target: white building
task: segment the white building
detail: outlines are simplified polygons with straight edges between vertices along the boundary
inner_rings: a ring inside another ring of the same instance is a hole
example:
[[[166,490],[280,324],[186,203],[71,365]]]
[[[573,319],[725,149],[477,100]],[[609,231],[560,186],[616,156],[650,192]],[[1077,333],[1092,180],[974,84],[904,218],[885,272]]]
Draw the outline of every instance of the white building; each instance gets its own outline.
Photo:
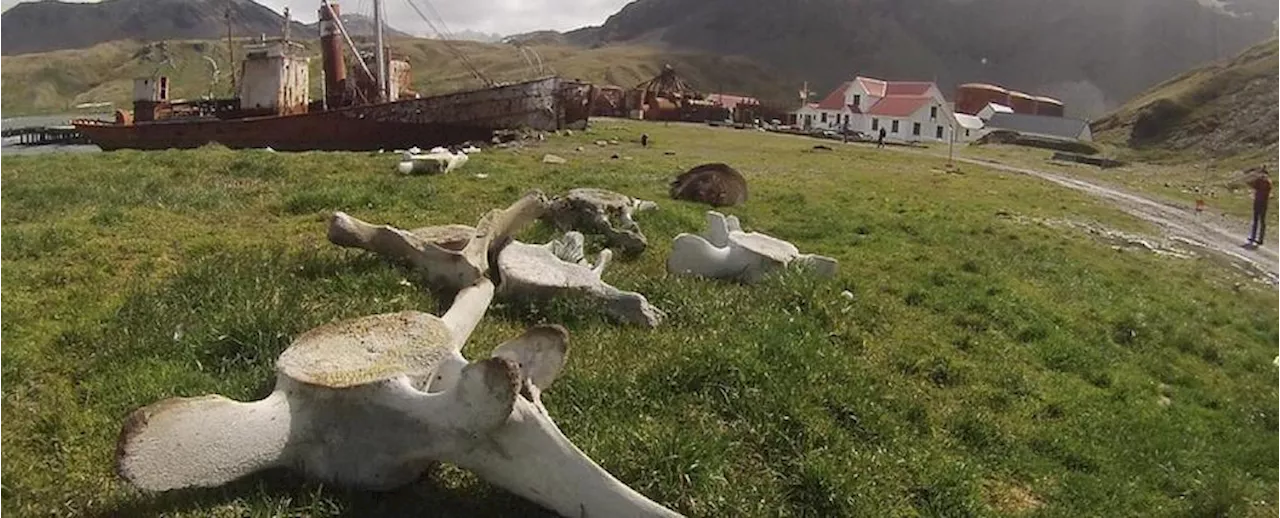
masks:
[[[956,137],[957,142],[971,142],[981,137],[984,133],[985,121],[981,118],[977,116],[960,113],[955,113],[957,124],[956,128],[957,132]]]
[[[986,121],[991,119],[996,113],[1014,113],[1014,110],[1008,106],[996,103],[989,103],[976,114],[981,120]]]
[[[887,140],[915,142],[922,141],[946,141],[951,138],[952,129],[956,123],[953,110],[933,82],[902,82],[886,81],[860,76],[842,84],[818,103],[807,104],[794,112],[796,125],[805,129],[843,130],[858,131],[876,139],[881,128],[885,128]]]
[[[1079,141],[1088,142],[1092,141],[1092,134],[1089,122],[1085,120],[1063,117],[1010,113],[998,113],[985,122],[985,131],[1003,130],[1015,132],[1021,135],[1065,141]]]

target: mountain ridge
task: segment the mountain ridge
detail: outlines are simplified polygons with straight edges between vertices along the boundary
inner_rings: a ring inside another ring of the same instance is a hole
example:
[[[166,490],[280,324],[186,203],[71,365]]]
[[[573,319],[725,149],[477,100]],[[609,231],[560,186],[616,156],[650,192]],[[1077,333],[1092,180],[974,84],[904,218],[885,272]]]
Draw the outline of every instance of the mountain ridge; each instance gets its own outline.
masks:
[[[285,26],[283,16],[251,0],[106,0],[96,3],[70,3],[51,0],[21,3],[0,15],[0,45],[4,56],[76,48],[85,48],[108,41],[125,40],[155,41],[174,39],[203,39],[226,38],[229,14],[232,31],[239,36],[263,34],[279,35]],[[291,31],[300,35],[309,27],[296,21],[291,24]]]
[[[1206,3],[1202,0],[831,0],[707,0],[689,6],[680,0],[635,0],[601,23],[552,36],[541,32],[541,40],[556,39],[590,48],[625,43],[744,56],[778,68],[791,81],[808,81],[811,87],[824,91],[857,74],[893,79],[937,80],[946,92],[959,83],[975,81],[998,83],[1008,87],[1062,98],[1074,115],[1088,117],[1101,114],[1151,85],[1192,67],[1238,52],[1274,33],[1277,4],[1263,0]]]

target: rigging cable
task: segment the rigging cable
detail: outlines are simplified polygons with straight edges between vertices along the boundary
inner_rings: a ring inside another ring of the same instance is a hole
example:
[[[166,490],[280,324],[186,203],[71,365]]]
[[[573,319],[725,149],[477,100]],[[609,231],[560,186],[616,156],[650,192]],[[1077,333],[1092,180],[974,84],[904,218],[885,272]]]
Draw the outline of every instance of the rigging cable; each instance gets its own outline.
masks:
[[[441,43],[470,71],[473,76],[487,86],[493,86],[495,83],[482,73],[467,56],[453,45],[445,35],[423,12],[412,0],[405,0],[406,3],[419,15],[432,31],[442,38]]]

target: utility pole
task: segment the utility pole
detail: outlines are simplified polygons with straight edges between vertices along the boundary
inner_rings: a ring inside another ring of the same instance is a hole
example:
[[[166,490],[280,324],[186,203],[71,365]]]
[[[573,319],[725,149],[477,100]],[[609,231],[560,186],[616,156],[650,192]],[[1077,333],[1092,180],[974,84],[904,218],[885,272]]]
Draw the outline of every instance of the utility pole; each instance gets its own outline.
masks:
[[[285,7],[283,10],[284,19],[283,36],[285,42],[288,42],[290,38],[291,20],[289,7]]]
[[[387,65],[384,46],[383,21],[383,8],[381,0],[374,0],[374,17],[377,48],[375,54],[377,62],[378,80],[378,87],[381,99],[385,101],[390,99],[389,84],[387,76]]]
[[[956,128],[956,124],[954,120],[952,121],[949,141],[948,160],[948,165],[947,163],[948,170],[954,168],[954,148]]]
[[[225,17],[227,28],[227,39],[229,58],[231,69],[231,85],[232,95],[238,95],[236,80],[236,64],[234,52],[234,45],[232,37],[231,8],[229,3],[225,12]]]

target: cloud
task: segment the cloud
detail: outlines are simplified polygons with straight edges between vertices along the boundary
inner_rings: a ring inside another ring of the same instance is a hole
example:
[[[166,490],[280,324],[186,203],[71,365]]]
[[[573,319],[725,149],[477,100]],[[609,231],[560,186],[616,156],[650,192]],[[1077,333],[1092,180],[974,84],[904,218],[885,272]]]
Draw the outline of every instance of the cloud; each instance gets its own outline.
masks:
[[[400,30],[419,35],[433,35],[427,25],[407,2],[412,1],[424,12],[429,14],[428,1],[444,20],[450,31],[468,30],[506,35],[548,29],[564,31],[590,25],[598,25],[632,0],[384,0],[388,24]],[[320,0],[257,0],[262,4],[282,13],[284,7],[289,7],[293,18],[307,23],[315,22]],[[339,0],[344,13],[358,12],[372,15],[372,0]],[[0,7],[6,10],[19,2],[32,0],[0,0]],[[93,0],[71,0],[76,1],[97,1]]]

